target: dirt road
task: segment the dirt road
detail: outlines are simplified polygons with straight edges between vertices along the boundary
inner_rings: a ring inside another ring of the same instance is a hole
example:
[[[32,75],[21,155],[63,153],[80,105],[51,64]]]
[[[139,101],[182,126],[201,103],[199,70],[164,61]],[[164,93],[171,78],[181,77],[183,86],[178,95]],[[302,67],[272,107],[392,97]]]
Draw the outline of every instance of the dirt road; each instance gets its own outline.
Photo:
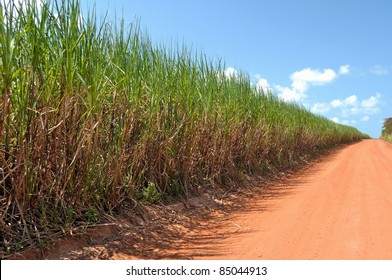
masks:
[[[250,211],[233,216],[226,224],[239,228],[237,234],[231,234],[226,238],[213,251],[203,255],[202,251],[197,252],[198,258],[225,259],[392,259],[392,145],[380,140],[367,140],[346,147],[329,156],[319,163],[311,167],[298,177],[290,180],[284,185],[280,187],[281,193],[272,197],[259,200],[253,204]]]

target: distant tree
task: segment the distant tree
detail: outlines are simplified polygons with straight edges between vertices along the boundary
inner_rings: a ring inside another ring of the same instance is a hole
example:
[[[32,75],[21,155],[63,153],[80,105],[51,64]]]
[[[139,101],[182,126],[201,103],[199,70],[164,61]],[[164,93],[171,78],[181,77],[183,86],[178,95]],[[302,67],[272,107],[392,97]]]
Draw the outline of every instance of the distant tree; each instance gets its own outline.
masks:
[[[382,136],[392,136],[392,118],[386,118],[383,125]]]

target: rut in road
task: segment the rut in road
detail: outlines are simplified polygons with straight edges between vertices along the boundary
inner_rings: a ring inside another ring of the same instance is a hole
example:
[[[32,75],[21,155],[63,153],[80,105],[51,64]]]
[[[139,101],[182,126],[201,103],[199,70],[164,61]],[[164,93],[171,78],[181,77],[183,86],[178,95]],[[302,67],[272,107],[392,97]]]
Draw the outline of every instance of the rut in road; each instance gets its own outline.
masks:
[[[392,259],[392,145],[382,140],[365,140],[358,143],[348,146],[313,166],[309,167],[304,173],[280,187],[285,193],[274,197],[251,202],[250,211],[236,214],[226,221],[226,226],[210,234],[223,235],[230,227],[238,230],[217,243],[183,248],[183,252],[197,259]],[[202,236],[208,236],[209,232],[204,232]]]

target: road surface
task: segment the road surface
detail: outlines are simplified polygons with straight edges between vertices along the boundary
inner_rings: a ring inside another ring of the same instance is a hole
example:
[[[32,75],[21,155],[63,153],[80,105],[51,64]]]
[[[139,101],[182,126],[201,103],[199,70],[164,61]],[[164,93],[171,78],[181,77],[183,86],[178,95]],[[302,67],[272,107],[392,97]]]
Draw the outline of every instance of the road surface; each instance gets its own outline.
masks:
[[[208,253],[203,254],[202,250],[194,251],[198,259],[329,259],[392,259],[392,145],[381,140],[365,140],[337,151],[292,179],[288,180],[273,197],[261,199],[252,204],[248,211],[234,215],[226,222],[226,227],[221,231],[228,230],[230,224],[238,230],[219,242],[219,246],[207,247]]]

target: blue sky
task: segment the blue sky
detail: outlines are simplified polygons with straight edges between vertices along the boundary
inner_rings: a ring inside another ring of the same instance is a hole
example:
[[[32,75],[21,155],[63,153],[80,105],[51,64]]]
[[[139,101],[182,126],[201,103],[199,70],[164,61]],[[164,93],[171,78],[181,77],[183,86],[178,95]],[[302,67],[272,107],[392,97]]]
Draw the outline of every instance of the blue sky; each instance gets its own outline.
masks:
[[[109,11],[109,18],[113,18],[116,10],[118,16],[123,15],[127,24],[139,19],[142,30],[146,30],[154,42],[169,44],[176,41],[203,52],[212,59],[222,58],[226,64],[228,72],[235,73],[240,71],[248,73],[254,84],[270,90],[288,102],[298,102],[313,112],[327,117],[337,122],[353,126],[375,138],[380,136],[383,119],[392,116],[392,34],[392,1],[386,0],[327,0],[323,1],[299,0],[295,1],[283,0],[202,0],[196,1],[176,0],[96,0],[98,15]],[[91,6],[95,1],[83,1]]]

